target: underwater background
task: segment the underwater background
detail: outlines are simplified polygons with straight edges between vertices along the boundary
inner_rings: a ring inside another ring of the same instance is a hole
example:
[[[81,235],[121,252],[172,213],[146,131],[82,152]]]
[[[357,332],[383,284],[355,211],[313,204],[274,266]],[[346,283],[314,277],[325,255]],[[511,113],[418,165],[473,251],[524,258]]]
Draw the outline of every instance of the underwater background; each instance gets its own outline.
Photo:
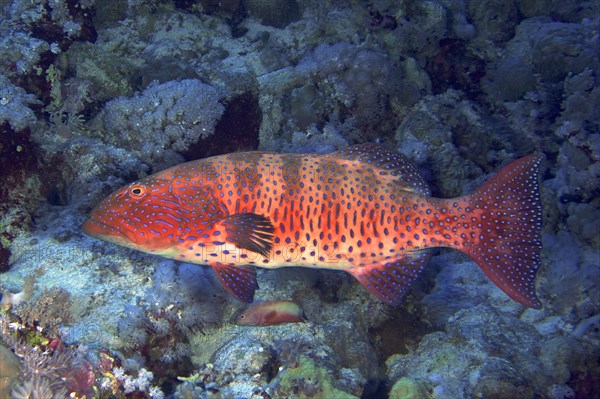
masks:
[[[568,0],[196,0],[148,1],[128,0],[0,0],[0,372],[0,398],[365,398],[523,398],[600,398],[600,4],[596,1]],[[257,301],[293,300],[300,305],[306,322],[248,327],[235,322],[244,305],[226,295],[210,268],[177,262],[128,249],[84,235],[81,228],[88,212],[111,192],[125,184],[182,162],[235,151],[328,152],[365,142],[378,143],[411,159],[431,188],[433,196],[449,198],[470,192],[513,159],[535,152],[543,154],[540,180],[543,207],[542,264],[535,283],[543,308],[529,309],[511,300],[487,278],[472,261],[455,250],[437,250],[409,294],[396,307],[381,303],[345,272],[296,268],[258,271]]]

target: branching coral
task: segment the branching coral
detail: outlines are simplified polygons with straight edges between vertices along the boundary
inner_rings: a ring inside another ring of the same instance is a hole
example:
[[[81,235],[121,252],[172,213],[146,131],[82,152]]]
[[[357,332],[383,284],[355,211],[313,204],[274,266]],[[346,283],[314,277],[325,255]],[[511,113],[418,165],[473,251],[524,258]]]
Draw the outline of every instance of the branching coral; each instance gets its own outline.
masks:
[[[24,303],[14,308],[14,313],[19,316],[24,324],[30,327],[39,328],[43,329],[46,334],[50,336],[57,336],[60,325],[68,322],[72,320],[71,307],[71,301],[67,292],[59,288],[53,288],[43,292],[36,301]]]

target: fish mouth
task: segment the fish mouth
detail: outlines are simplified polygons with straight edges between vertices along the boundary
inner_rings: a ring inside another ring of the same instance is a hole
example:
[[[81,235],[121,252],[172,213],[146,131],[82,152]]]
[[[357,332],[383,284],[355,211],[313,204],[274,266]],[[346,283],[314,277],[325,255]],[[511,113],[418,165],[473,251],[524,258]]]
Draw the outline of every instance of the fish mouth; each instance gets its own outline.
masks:
[[[136,247],[139,245],[135,235],[126,230],[120,229],[116,229],[97,219],[91,216],[83,223],[82,229],[84,233],[92,237],[98,238],[125,246]]]

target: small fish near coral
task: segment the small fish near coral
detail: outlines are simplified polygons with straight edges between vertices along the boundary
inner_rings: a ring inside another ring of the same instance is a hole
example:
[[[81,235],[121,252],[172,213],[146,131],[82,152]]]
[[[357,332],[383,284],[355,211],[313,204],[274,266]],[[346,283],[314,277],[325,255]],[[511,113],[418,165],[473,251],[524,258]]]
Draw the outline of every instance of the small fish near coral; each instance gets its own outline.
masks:
[[[328,154],[285,154],[265,152],[232,153],[180,164],[127,185],[105,198],[91,213],[82,228],[88,235],[149,253],[187,262],[211,266],[227,292],[242,301],[251,302],[258,286],[253,266],[268,268],[296,266],[342,270],[351,274],[369,291],[385,303],[397,303],[407,291],[424,267],[428,259],[427,249],[435,247],[455,248],[471,257],[491,280],[512,299],[528,307],[541,308],[533,282],[540,263],[542,213],[538,181],[540,155],[531,155],[513,161],[471,194],[451,199],[432,198],[425,182],[406,158],[375,144],[360,144]]]
[[[281,301],[272,301],[258,302],[251,305],[235,317],[234,323],[243,326],[271,326],[286,323],[305,322],[303,311],[299,304],[293,301]]]

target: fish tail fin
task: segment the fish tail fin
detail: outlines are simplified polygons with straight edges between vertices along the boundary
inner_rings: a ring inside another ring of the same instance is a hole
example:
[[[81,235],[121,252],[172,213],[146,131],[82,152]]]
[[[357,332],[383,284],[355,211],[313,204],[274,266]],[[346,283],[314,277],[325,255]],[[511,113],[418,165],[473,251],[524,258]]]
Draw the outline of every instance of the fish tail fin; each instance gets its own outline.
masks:
[[[533,154],[514,161],[504,168],[470,195],[461,198],[460,202],[464,209],[464,216],[457,221],[454,246],[472,258],[487,276],[512,299],[528,307],[540,308],[541,304],[535,293],[534,279],[540,264],[542,213],[538,179],[541,156]]]

